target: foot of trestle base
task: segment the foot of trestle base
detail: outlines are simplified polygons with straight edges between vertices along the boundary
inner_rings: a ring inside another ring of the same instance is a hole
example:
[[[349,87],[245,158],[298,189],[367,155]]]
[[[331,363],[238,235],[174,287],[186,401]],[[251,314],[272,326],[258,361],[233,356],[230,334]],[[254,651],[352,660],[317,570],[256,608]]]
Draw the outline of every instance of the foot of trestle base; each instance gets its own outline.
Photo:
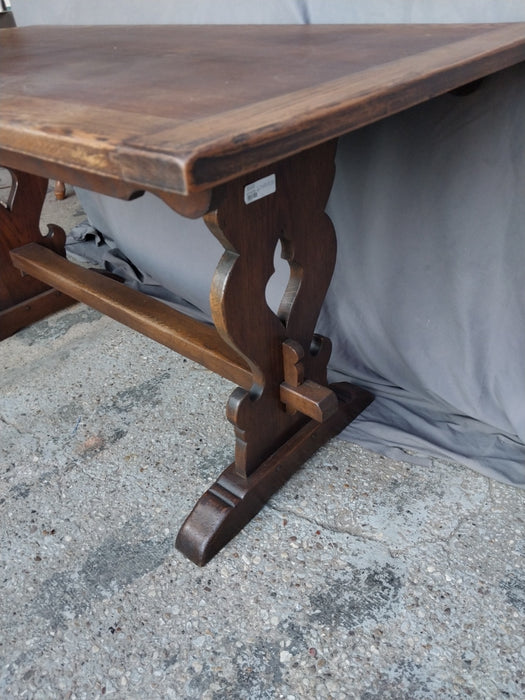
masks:
[[[176,546],[185,556],[198,565],[203,566],[229,542],[258,512],[269,499],[301,466],[320,447],[337,434],[361,413],[373,401],[373,396],[365,390],[347,383],[331,385],[339,400],[339,409],[329,419],[322,423],[310,420],[302,427],[248,477],[244,478],[237,473],[234,464],[230,465],[219,478],[201,497],[181,528],[176,541]]]

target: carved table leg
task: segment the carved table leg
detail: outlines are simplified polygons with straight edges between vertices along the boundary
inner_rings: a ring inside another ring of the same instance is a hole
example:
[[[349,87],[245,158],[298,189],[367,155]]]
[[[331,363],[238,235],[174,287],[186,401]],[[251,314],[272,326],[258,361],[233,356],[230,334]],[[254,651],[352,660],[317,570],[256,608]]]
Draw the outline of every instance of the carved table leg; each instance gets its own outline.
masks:
[[[212,281],[211,304],[214,323],[222,338],[240,354],[252,371],[253,383],[249,390],[237,388],[229,399],[227,414],[235,429],[236,441],[235,461],[201,498],[179,532],[176,546],[195,563],[203,565],[233,537],[260,509],[264,503],[319,446],[338,433],[371,402],[372,396],[362,389],[346,384],[327,387],[326,370],[330,352],[330,341],[315,334],[315,325],[332,276],[336,255],[336,239],[331,221],[324,211],[333,181],[335,146],[333,141],[222,186],[218,192],[216,208],[205,216],[206,224],[226,249]],[[271,311],[265,300],[266,286],[273,272],[274,252],[279,241],[290,268],[289,282],[277,314]],[[289,394],[294,393],[294,402],[286,405]]]
[[[40,216],[47,189],[47,179],[10,169],[12,177],[11,192],[6,204],[0,203],[0,340],[5,338],[45,316],[71,304],[73,300],[33,278],[28,276],[22,277],[20,273],[11,263],[9,251],[24,244],[37,241],[64,255],[65,236],[63,230],[56,226],[49,226],[50,234],[44,238],[40,233],[39,224]]]

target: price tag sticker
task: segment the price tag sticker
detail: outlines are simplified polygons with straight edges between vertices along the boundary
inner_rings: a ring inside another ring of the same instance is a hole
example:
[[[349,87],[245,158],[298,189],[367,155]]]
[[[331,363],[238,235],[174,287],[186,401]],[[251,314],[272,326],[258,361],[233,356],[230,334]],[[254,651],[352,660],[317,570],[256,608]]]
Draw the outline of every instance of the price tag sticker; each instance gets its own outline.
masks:
[[[246,205],[276,192],[276,180],[275,173],[247,185],[244,189],[244,199]]]

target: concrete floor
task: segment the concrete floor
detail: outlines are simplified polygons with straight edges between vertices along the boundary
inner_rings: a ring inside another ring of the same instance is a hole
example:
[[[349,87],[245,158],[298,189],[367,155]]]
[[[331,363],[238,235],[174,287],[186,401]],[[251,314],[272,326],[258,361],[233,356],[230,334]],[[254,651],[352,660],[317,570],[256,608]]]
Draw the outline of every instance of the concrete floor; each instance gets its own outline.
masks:
[[[194,364],[79,304],[29,328],[0,344],[0,577],[0,698],[130,698],[361,699],[525,698],[525,492],[487,479],[459,465],[436,460],[430,469],[388,460],[336,439],[320,450],[253,521],[203,570],[186,561],[174,548],[175,533],[196,500],[232,458],[233,438],[223,410],[232,385]],[[58,205],[51,198],[44,218],[69,227],[84,217],[73,196]]]

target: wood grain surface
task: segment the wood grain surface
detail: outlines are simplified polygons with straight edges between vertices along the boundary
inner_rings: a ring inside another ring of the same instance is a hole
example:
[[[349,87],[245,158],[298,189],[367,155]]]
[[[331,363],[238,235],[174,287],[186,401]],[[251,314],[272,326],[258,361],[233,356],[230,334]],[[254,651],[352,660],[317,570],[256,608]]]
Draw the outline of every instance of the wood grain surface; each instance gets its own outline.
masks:
[[[2,30],[0,45],[0,162],[41,174],[44,162],[54,164],[52,176],[88,187],[90,174],[98,190],[102,181],[128,183],[130,191],[144,189],[183,194],[206,189],[387,116],[525,59],[525,23],[490,25],[176,26],[76,27],[29,27]]]

